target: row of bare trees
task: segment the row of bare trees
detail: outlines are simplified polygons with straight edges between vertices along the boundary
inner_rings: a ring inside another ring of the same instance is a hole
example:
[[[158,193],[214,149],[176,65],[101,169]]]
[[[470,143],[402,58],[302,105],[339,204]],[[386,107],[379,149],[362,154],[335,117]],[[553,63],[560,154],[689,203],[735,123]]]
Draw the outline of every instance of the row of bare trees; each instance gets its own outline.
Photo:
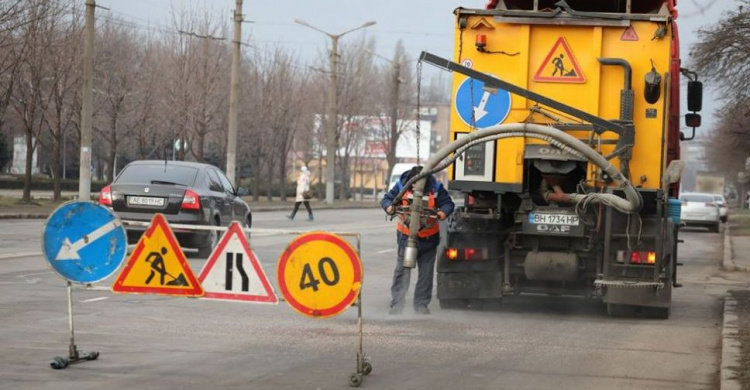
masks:
[[[171,159],[209,162],[224,167],[225,159],[230,63],[229,20],[203,9],[174,11],[169,28],[151,29],[117,17],[115,13],[99,12],[96,24],[94,68],[94,131],[93,154],[98,176],[109,182],[116,175],[118,166],[135,159]],[[70,0],[10,0],[0,3],[0,132],[9,137],[25,136],[26,156],[24,201],[30,201],[32,158],[36,149],[48,165],[56,199],[60,197],[60,183],[63,161],[78,161],[82,82],[83,2]],[[256,199],[264,195],[270,198],[274,187],[284,196],[293,161],[322,161],[324,141],[318,113],[324,113],[329,76],[326,70],[327,54],[322,50],[318,59],[309,64],[283,45],[257,46],[251,40],[243,46],[239,107],[238,181],[247,180]],[[394,122],[387,116],[394,112],[401,118],[411,118],[410,111],[415,98],[415,80],[402,46],[398,46],[390,64],[373,58],[375,39],[351,39],[339,49],[339,148],[337,154],[337,178],[342,178],[341,195],[348,189],[351,159],[363,157],[357,148],[364,137],[380,137],[388,146],[396,143],[399,130],[374,135],[370,129],[355,125],[361,117],[380,117],[384,124]],[[400,88],[394,104],[392,63],[401,63],[399,76],[395,80]]]
[[[724,106],[718,113],[719,121],[717,127],[710,132],[707,156],[711,164],[719,171],[727,173],[727,178],[733,181],[737,173],[743,170],[746,159],[750,157],[750,76],[750,11],[750,0],[736,0],[737,8],[725,13],[720,20],[708,28],[699,31],[700,41],[692,48],[691,57],[699,72],[706,77],[721,95]]]

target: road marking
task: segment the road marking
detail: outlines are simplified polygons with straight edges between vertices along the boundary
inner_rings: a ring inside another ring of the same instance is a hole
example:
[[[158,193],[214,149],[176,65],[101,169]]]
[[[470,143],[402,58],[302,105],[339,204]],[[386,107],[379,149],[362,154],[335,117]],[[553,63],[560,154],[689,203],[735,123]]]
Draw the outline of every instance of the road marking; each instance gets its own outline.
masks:
[[[92,302],[100,301],[104,300],[109,299],[109,297],[101,297],[97,298],[94,298],[81,301],[85,303]]]
[[[22,252],[20,253],[16,253],[6,254],[0,255],[0,260],[7,259],[24,257],[28,257],[41,256],[44,254],[41,252]]]
[[[376,252],[379,254],[382,254],[392,252],[396,250],[393,247],[392,249],[388,249]]]

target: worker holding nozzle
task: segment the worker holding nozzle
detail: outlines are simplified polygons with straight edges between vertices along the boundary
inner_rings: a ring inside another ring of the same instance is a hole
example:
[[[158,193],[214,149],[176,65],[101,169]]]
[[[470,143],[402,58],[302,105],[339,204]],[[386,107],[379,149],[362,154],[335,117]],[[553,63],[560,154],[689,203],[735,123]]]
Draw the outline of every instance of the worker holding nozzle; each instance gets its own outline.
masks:
[[[420,221],[420,229],[418,233],[418,252],[417,259],[418,277],[413,300],[415,314],[431,314],[428,307],[432,296],[433,278],[436,255],[436,249],[440,241],[440,234],[439,221],[445,220],[453,211],[455,206],[450,196],[441,183],[432,175],[428,175],[423,194],[425,208]],[[404,257],[409,231],[410,207],[414,195],[410,185],[400,200],[396,198],[410,179],[421,172],[422,166],[416,166],[402,174],[399,181],[381,200],[381,205],[388,215],[398,215],[400,220],[397,227],[397,233],[398,255],[391,288],[392,297],[389,314],[401,314],[405,305],[405,298],[409,288],[411,269],[403,267]]]

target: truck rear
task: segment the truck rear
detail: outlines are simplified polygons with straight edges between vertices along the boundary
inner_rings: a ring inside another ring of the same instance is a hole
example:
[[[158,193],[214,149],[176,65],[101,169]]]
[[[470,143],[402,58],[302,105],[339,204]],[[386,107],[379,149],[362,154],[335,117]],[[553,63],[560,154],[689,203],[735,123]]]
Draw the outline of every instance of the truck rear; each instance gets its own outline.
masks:
[[[486,9],[456,9],[453,62],[424,53],[422,59],[454,72],[451,138],[457,144],[487,130],[515,123],[558,132],[548,137],[526,130],[510,131],[456,148],[448,188],[464,193],[464,204],[449,220],[444,247],[438,253],[437,298],[444,309],[482,306],[519,294],[574,295],[602,299],[611,315],[669,317],[672,289],[679,286],[676,279],[679,213],[678,187],[680,146],[679,80],[681,69],[677,34],[675,0],[550,1],[540,0],[491,1]],[[691,92],[700,95],[696,74],[682,70],[691,77]],[[699,97],[692,96],[690,108],[700,110]],[[688,125],[697,126],[700,117],[692,112]],[[632,207],[616,206],[627,197]],[[575,140],[588,149],[569,147]]]

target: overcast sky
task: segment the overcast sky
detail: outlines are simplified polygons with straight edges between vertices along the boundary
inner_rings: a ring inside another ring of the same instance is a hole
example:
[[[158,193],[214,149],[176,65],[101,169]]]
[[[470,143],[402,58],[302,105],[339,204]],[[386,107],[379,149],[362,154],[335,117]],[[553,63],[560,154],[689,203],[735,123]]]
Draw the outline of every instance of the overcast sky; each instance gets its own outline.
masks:
[[[302,60],[314,61],[325,50],[330,40],[324,35],[294,23],[294,19],[301,19],[312,25],[335,34],[359,26],[368,21],[377,21],[376,25],[353,33],[341,40],[356,39],[360,33],[377,38],[377,51],[387,57],[391,57],[397,41],[401,39],[410,55],[416,58],[422,50],[449,58],[453,55],[452,46],[453,11],[456,7],[483,8],[486,0],[379,0],[373,1],[351,0],[288,0],[284,1],[244,0],[243,8],[245,19],[255,23],[243,25],[244,39],[256,44],[278,44],[289,48],[299,53]],[[170,9],[186,7],[203,9],[226,17],[230,21],[235,0],[96,0],[97,4],[111,9],[113,15],[143,27],[152,26],[169,29]],[[697,39],[696,30],[716,22],[724,11],[738,7],[736,0],[678,0],[679,22],[683,66],[689,65],[688,49]],[[716,96],[707,90],[704,96],[704,125],[701,130],[708,131],[714,122],[712,112],[719,107]],[[98,10],[100,15],[108,11]]]

